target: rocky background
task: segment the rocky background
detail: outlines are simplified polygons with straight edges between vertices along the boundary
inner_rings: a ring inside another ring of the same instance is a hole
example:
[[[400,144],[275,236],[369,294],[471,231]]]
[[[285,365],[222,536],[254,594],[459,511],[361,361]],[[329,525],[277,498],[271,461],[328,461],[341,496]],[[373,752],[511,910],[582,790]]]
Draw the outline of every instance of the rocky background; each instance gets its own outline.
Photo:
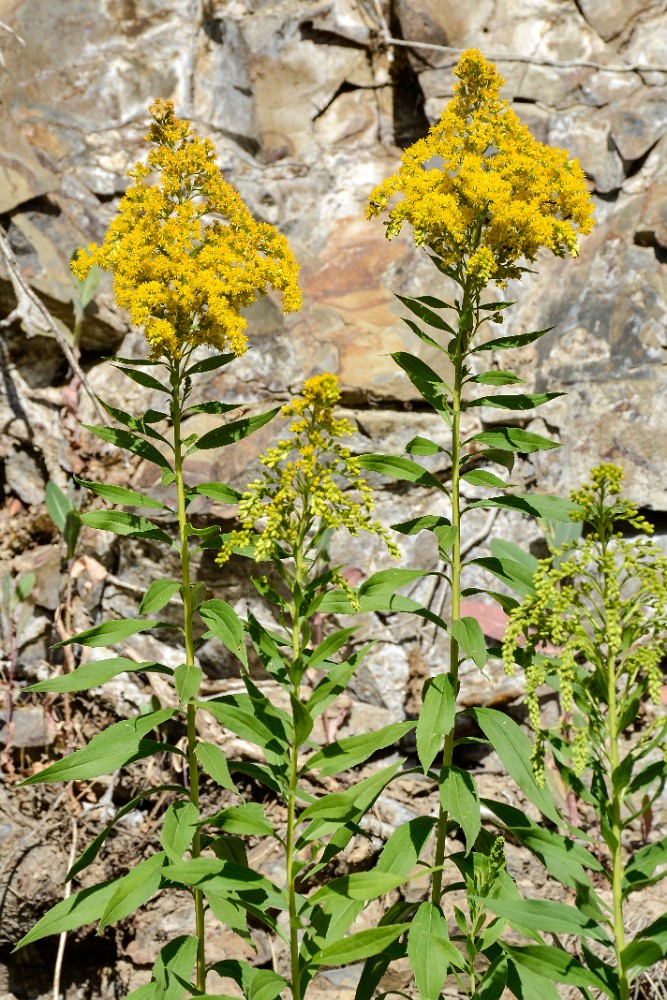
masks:
[[[144,154],[148,104],[156,97],[174,99],[178,113],[216,141],[221,169],[257,215],[285,232],[302,266],[303,312],[286,318],[270,297],[249,310],[251,351],[227,371],[202,380],[201,396],[253,404],[286,399],[311,374],[325,369],[339,373],[346,409],[357,425],[356,450],[399,453],[414,434],[442,432],[388,354],[416,348],[392,293],[439,294],[435,272],[405,236],[387,243],[381,223],[363,218],[368,193],[396,166],[401,149],[423,134],[453,93],[451,71],[462,48],[476,46],[497,63],[516,111],[541,140],[568,148],[583,163],[595,201],[597,225],[576,262],[545,258],[508,297],[517,299],[503,331],[556,328],[535,346],[503,359],[537,389],[567,392],[522,425],[556,436],[563,447],[520,467],[528,487],[564,495],[601,459],[624,464],[628,489],[662,533],[667,527],[664,475],[667,434],[665,343],[667,232],[667,4],[660,0],[382,0],[0,0],[0,219],[22,272],[67,336],[74,325],[77,291],[67,265],[75,248],[102,237],[127,182],[125,171]],[[30,615],[19,642],[17,683],[45,677],[59,662],[48,649],[56,639],[63,593],[61,541],[42,503],[47,480],[66,490],[73,473],[151,489],[153,470],[122,460],[77,426],[97,419],[50,329],[22,325],[11,275],[0,266],[0,422],[0,554],[5,574],[37,573]],[[8,959],[11,945],[48,904],[60,898],[74,815],[84,839],[88,809],[93,830],[104,809],[129,797],[129,783],[88,788],[84,800],[65,809],[66,795],[15,793],[0,800],[0,854],[10,875],[0,890],[0,993],[32,998],[49,991],[55,946]],[[380,639],[335,722],[346,732],[363,731],[417,710],[421,682],[447,655],[441,641],[409,620],[365,621],[359,637]],[[84,529],[74,570],[73,625],[78,630],[104,616],[133,615],[148,581],[171,570],[158,550]],[[73,940],[61,988],[83,995],[122,995],[146,976],[161,932],[188,933],[189,916],[150,911],[137,926]],[[103,359],[113,353],[141,356],[144,342],[116,309],[106,275],[82,323],[81,362],[92,388],[126,410],[143,410],[157,403]],[[62,703],[17,695],[13,764],[17,774],[67,738]],[[148,689],[137,682],[120,682],[72,706],[74,737],[88,736],[106,720],[134,712]],[[220,479],[242,488],[277,429],[271,424],[227,454],[222,468],[204,452],[190,466],[193,480]],[[378,511],[387,523],[438,510],[439,498],[378,480]],[[490,681],[464,670],[463,703],[512,706],[520,699],[520,682],[491,669]],[[483,546],[490,532],[540,549],[539,529],[521,518],[479,516],[464,541],[469,550]],[[197,569],[211,589],[244,609],[250,596],[246,567],[233,561],[225,578],[206,560]],[[235,666],[219,645],[208,644],[201,653],[212,691],[235,684]],[[344,541],[334,555],[367,574],[387,564],[382,550]],[[161,638],[142,638],[122,650],[176,665],[181,655]],[[414,786],[385,803],[378,836],[417,807]],[[137,831],[127,828],[95,877],[124,866]],[[415,544],[404,546],[407,565],[434,566],[437,554]],[[344,998],[347,984],[332,981],[330,996]],[[151,822],[140,814],[137,829],[149,839]],[[442,601],[422,584],[413,596]],[[212,418],[197,416],[190,427],[201,432]],[[201,508],[204,520],[234,513]],[[491,759],[479,765],[497,780]]]

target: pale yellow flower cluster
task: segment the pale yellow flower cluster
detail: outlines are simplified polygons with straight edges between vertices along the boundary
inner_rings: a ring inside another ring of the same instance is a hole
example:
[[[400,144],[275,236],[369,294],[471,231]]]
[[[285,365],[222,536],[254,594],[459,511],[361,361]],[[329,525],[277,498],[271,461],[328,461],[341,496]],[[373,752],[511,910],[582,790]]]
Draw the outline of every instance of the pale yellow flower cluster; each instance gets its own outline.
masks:
[[[549,147],[536,140],[498,93],[504,82],[494,67],[475,49],[464,52],[454,72],[460,82],[454,86],[455,96],[427,135],[405,151],[398,171],[373,190],[366,215],[370,218],[385,210],[394,194],[402,197],[390,210],[386,234],[391,240],[406,221],[413,226],[415,242],[431,249],[463,279],[471,275],[480,286],[491,280],[501,283],[520,275],[519,260],[533,261],[542,246],[559,256],[578,254],[578,235],[591,232],[593,207],[580,165],[563,150]]]
[[[232,533],[216,560],[220,565],[227,561],[234,548],[254,544],[254,559],[259,561],[287,554],[293,557],[306,556],[314,536],[323,530],[344,528],[353,535],[365,531],[382,537],[393,556],[399,552],[385,528],[371,518],[374,504],[371,489],[361,475],[359,463],[340,440],[353,434],[353,427],[346,418],[336,418],[332,410],[340,398],[337,377],[326,372],[305,381],[301,396],[283,407],[282,416],[292,418],[289,437],[281,440],[260,459],[264,469],[262,476],[249,485],[239,504],[240,529]],[[261,535],[254,536],[255,524],[261,521]]]
[[[177,359],[194,346],[206,345],[240,355],[246,350],[245,319],[239,312],[272,287],[283,292],[283,311],[296,311],[301,307],[297,264],[285,238],[273,226],[255,221],[238,193],[221,177],[211,140],[195,137],[188,122],[175,117],[172,101],[156,101],[150,108],[154,121],[146,138],[154,144],[146,165],[139,163],[128,174],[136,182],[128,189],[101,246],[94,244],[79,252],[71,266],[76,276],[82,280],[94,264],[113,273],[117,304],[129,310],[132,322],[144,330],[154,358],[164,355]]]

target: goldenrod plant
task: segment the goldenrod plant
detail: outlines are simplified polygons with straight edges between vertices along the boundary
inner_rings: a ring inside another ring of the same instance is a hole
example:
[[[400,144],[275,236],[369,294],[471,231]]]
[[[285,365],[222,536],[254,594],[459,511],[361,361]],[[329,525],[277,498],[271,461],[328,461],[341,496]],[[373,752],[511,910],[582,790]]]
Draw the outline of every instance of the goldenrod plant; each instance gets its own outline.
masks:
[[[567,787],[597,819],[596,856],[604,861],[599,870],[611,889],[611,908],[596,894],[590,893],[585,913],[599,928],[597,939],[615,956],[612,963],[584,946],[582,950],[590,971],[601,981],[596,984],[608,997],[628,1000],[633,980],[665,956],[667,921],[664,916],[642,929],[628,942],[624,909],[630,894],[664,879],[667,856],[667,837],[632,851],[630,841],[642,838],[641,823],[664,788],[667,777],[667,717],[660,710],[637,731],[637,723],[647,702],[660,708],[664,658],[667,654],[667,556],[647,536],[654,530],[632,502],[621,495],[623,469],[607,462],[592,469],[590,480],[570,495],[579,508],[574,517],[584,525],[584,537],[566,544],[538,564],[529,595],[511,613],[503,645],[503,659],[510,674],[518,662],[525,666],[527,707],[535,736],[533,764],[539,784],[545,784],[545,757],[547,753]],[[543,729],[538,695],[546,682],[559,691],[561,716],[558,726]],[[547,965],[554,956],[545,952],[532,957]],[[544,653],[546,643],[558,648],[557,656]]]

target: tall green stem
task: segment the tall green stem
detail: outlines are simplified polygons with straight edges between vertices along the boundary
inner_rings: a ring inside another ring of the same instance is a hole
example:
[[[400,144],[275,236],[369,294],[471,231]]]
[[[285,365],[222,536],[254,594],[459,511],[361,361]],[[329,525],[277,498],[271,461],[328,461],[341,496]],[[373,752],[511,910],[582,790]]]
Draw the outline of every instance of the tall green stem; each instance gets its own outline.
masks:
[[[195,667],[192,599],[190,573],[190,557],[186,495],[183,473],[183,455],[181,435],[182,401],[182,382],[180,368],[175,366],[172,372],[172,413],[174,444],[174,469],[176,477],[180,554],[182,582],[183,620],[185,643],[185,662],[187,666]],[[187,707],[187,754],[190,801],[199,810],[199,768],[196,752],[197,739],[196,730],[196,708],[191,702]],[[206,966],[203,892],[195,887],[193,891],[195,908],[196,934],[198,941],[196,968],[196,986],[202,993],[206,993]],[[198,858],[201,854],[201,832],[196,826],[191,843],[191,857]]]
[[[613,652],[609,652],[607,659],[607,668],[608,726],[610,746],[611,782],[612,871],[612,885],[614,938],[619,988],[619,1000],[629,1000],[629,985],[626,973],[622,966],[622,953],[625,947],[625,937],[623,915],[622,884],[623,874],[622,851],[622,840],[621,799],[617,789],[616,776],[620,761],[618,744],[619,738],[616,681],[616,658]]]
[[[452,464],[451,487],[451,523],[455,531],[451,559],[451,621],[460,619],[461,578],[460,497],[460,465],[461,447],[460,426],[464,352],[463,339],[464,333],[460,322],[454,365],[454,380],[452,400],[452,437],[451,456]],[[440,801],[437,825],[437,834],[431,897],[434,905],[439,905],[442,892],[443,866],[445,858],[448,812]],[[458,692],[459,652],[458,643],[452,635],[450,645],[450,657],[449,674],[454,692]],[[455,733],[453,725],[444,742],[441,778],[447,768],[452,765]],[[465,289],[461,314],[465,314],[467,303]]]

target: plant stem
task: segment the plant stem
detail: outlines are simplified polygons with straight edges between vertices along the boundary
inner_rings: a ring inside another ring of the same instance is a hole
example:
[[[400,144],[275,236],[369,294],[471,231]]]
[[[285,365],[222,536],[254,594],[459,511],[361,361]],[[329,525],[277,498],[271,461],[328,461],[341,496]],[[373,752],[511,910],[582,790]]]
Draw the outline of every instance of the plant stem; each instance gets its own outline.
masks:
[[[629,1000],[629,985],[626,973],[622,965],[622,955],[625,945],[625,937],[623,915],[622,884],[623,872],[621,835],[623,827],[621,817],[621,799],[618,791],[616,777],[619,761],[619,741],[616,681],[616,658],[612,650],[607,655],[607,687],[611,775],[612,879],[614,938],[619,988],[619,1000]]]
[[[460,330],[457,340],[456,355],[454,359],[454,381],[452,401],[452,430],[451,523],[455,531],[454,541],[451,558],[451,620],[456,622],[460,617],[461,573],[460,501],[460,460],[461,450],[460,425],[464,351],[462,341],[463,334]],[[436,869],[433,876],[431,898],[433,905],[439,905],[442,893],[443,865],[445,860],[448,813],[441,801],[439,807],[434,865]],[[458,693],[459,649],[458,643],[452,635],[450,643],[450,657],[449,674],[454,692]],[[441,780],[452,763],[454,746],[455,725],[453,725],[444,742]],[[462,312],[465,308],[465,290]]]
[[[181,373],[177,366],[172,371],[172,413],[174,444],[174,469],[176,478],[182,589],[186,666],[195,666],[192,599],[190,575],[190,558],[186,496],[183,472],[183,457],[181,435],[182,400],[181,395]],[[196,709],[193,703],[187,705],[187,754],[190,801],[199,810],[199,766],[196,754],[197,737],[196,730]],[[195,888],[193,892],[195,909],[196,931],[198,942],[196,966],[196,986],[202,993],[206,993],[206,972],[203,890]],[[190,848],[192,859],[201,856],[201,836],[199,827],[195,827]]]
[[[291,986],[293,1000],[301,1000],[302,996],[301,992],[298,937],[299,921],[297,913],[295,859],[296,827],[296,792],[298,773],[298,749],[296,734],[296,724],[294,724],[292,744],[290,750],[290,770],[287,800],[286,869],[286,877],[290,930],[290,950]],[[295,566],[294,589],[292,612],[292,663],[291,678],[294,700],[300,701],[300,676],[298,663],[301,655],[301,631],[300,604],[297,594],[300,590],[303,573],[303,559],[302,550],[304,531],[302,526],[294,555]]]

